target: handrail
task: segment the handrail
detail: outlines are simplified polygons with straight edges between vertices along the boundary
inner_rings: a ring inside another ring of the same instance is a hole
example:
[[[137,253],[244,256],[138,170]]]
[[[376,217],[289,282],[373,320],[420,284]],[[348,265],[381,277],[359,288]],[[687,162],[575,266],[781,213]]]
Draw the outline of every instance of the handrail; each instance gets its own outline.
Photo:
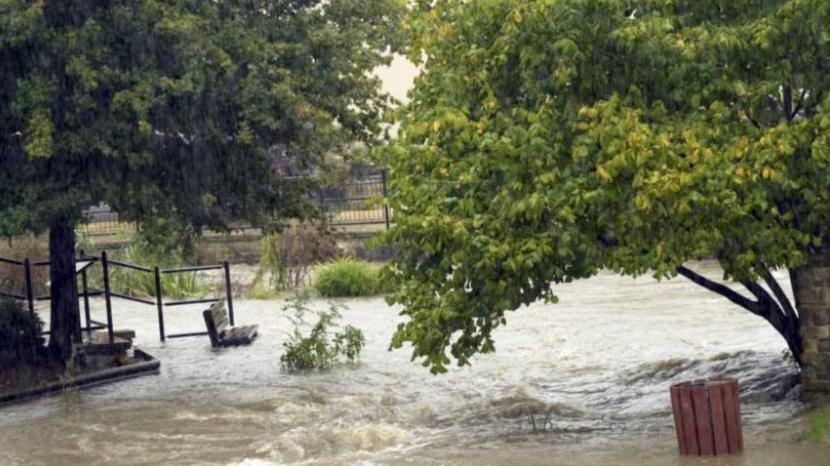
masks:
[[[149,273],[153,273],[153,270],[149,268],[129,263],[108,259],[109,264],[115,265],[135,270]]]
[[[26,299],[26,297],[25,296],[17,295],[12,293],[8,293],[3,291],[0,291],[0,296],[15,299],[22,301]]]
[[[102,251],[100,256],[88,255],[82,250],[75,260],[79,262],[90,262],[76,271],[82,280],[83,292],[79,291],[78,296],[84,298],[86,324],[83,328],[87,331],[106,329],[111,344],[114,337],[112,322],[111,298],[115,297],[147,305],[155,305],[158,309],[160,339],[164,341],[167,336],[164,331],[163,310],[164,306],[178,306],[215,303],[223,298],[205,298],[164,301],[161,274],[189,273],[216,270],[224,270],[225,297],[230,325],[234,325],[232,285],[228,260],[216,265],[191,266],[161,269],[157,266],[152,268],[121,261],[108,259],[106,251]],[[155,299],[146,299],[115,292],[110,289],[110,265],[117,266],[141,272],[155,274]],[[30,313],[35,313],[35,302],[52,300],[50,295],[35,296],[32,280],[32,267],[51,266],[50,260],[32,261],[28,258],[21,261],[14,259],[0,257],[0,262],[23,267],[23,272],[26,278],[26,296],[0,290],[0,296],[29,302]],[[88,297],[103,296],[105,301],[106,315],[106,323],[96,321],[90,318]],[[96,262],[101,262],[103,275],[103,290],[89,288],[87,280],[88,266]],[[188,336],[204,335],[204,332],[168,335],[172,338]]]
[[[176,306],[196,304],[200,304],[215,303],[221,300],[218,298],[207,298],[203,299],[187,300],[176,301],[172,301],[164,302],[164,306]]]
[[[110,291],[109,295],[116,297],[144,304],[151,305],[157,304],[153,301],[148,300],[131,296],[118,293]]]
[[[187,267],[168,269],[161,269],[159,273],[165,274],[180,273],[195,272],[199,271],[216,270],[222,269],[224,265],[211,265],[209,266],[199,266]]]

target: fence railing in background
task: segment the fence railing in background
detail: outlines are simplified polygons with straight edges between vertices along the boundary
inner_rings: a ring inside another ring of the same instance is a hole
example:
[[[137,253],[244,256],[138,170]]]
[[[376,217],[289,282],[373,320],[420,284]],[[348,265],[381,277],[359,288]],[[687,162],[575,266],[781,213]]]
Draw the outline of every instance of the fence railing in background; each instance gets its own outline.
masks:
[[[392,213],[385,201],[388,194],[387,172],[381,171],[362,177],[357,177],[338,185],[318,188],[311,193],[313,200],[319,204],[327,216],[329,223],[334,226],[367,225],[382,224],[388,229],[392,220]],[[134,232],[136,224],[119,220],[118,213],[112,210],[109,206],[102,204],[86,211],[87,222],[77,228],[78,233],[87,236],[103,236]],[[245,225],[238,225],[240,229],[248,227]]]
[[[170,334],[165,333],[164,318],[165,307],[213,303],[218,302],[221,297],[165,301],[161,278],[162,274],[177,274],[216,270],[223,270],[224,285],[230,325],[234,326],[234,314],[231,277],[229,262],[225,261],[218,265],[200,266],[162,269],[156,266],[152,268],[120,261],[109,259],[105,250],[99,256],[87,255],[82,251],[76,260],[78,275],[81,280],[81,288],[77,298],[83,300],[84,322],[79,319],[79,333],[83,330],[91,334],[92,331],[106,329],[108,333],[108,340],[111,345],[114,341],[112,306],[111,299],[114,297],[156,307],[160,340],[164,341],[168,338],[175,338],[207,335],[207,331]],[[155,287],[153,300],[115,292],[111,288],[111,275],[112,267],[118,267],[141,273],[153,274]],[[0,296],[27,302],[29,312],[35,314],[35,301],[50,301],[50,296],[35,296],[32,280],[32,267],[49,267],[49,261],[32,261],[27,258],[22,261],[0,257],[0,263],[22,268],[21,272],[25,274],[25,286],[24,295],[18,294],[11,290],[0,290]],[[95,296],[104,296],[107,323],[91,320],[89,298]],[[89,273],[91,266],[97,263],[101,263],[103,290],[89,288]],[[43,331],[42,335],[48,335],[49,331]]]
[[[328,218],[330,224],[337,226],[383,224],[388,228],[391,222],[390,210],[385,201],[388,192],[386,172],[382,171],[363,178],[357,178],[345,183],[335,186],[318,188],[314,194],[315,200],[320,204]]]

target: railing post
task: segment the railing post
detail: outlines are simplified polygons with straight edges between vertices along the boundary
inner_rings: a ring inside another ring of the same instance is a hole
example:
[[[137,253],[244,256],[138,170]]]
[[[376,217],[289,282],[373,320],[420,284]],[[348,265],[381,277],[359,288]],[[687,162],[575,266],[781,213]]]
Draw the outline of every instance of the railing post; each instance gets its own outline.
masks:
[[[156,293],[156,300],[158,317],[159,327],[159,331],[160,339],[163,343],[165,340],[164,320],[163,311],[163,296],[160,270],[158,266],[154,266],[154,273]]]
[[[232,291],[230,275],[229,263],[226,259],[223,264],[224,268],[225,277],[226,293],[226,298],[228,309],[228,313],[230,326],[234,326],[234,313]]]
[[[89,304],[88,283],[88,276],[87,267],[84,267],[82,273],[82,281],[84,304],[86,325],[86,329],[88,334],[91,340],[91,327],[90,308]],[[80,250],[81,261],[85,256],[84,250]]]
[[[385,169],[381,171],[382,187],[384,207],[384,216],[385,224],[387,231],[390,227],[390,212],[388,203],[387,178],[387,174]]]
[[[105,299],[107,320],[108,340],[110,344],[114,344],[114,339],[112,319],[112,312],[110,291],[109,266],[106,251],[102,251],[101,256],[103,274],[104,288],[104,293]]]
[[[30,313],[33,315],[35,311],[34,306],[34,294],[32,280],[32,276],[31,263],[28,257],[24,260],[25,288],[26,297]]]

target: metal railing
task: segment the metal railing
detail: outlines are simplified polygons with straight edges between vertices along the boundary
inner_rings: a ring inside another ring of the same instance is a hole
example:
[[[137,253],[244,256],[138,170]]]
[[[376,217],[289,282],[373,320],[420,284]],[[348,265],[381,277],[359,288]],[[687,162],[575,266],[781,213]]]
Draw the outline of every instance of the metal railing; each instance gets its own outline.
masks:
[[[227,303],[229,323],[234,326],[234,314],[231,277],[229,262],[225,261],[221,264],[163,269],[157,266],[149,267],[109,259],[105,250],[99,256],[87,255],[82,251],[75,263],[88,262],[86,266],[82,267],[78,273],[81,279],[81,290],[78,294],[78,298],[83,300],[84,324],[77,331],[85,330],[91,335],[91,331],[107,329],[109,344],[114,343],[114,336],[112,312],[112,297],[118,298],[156,307],[160,340],[164,341],[168,338],[176,338],[207,335],[207,331],[170,334],[165,333],[164,316],[165,307],[213,303],[220,301],[221,297],[179,300],[165,300],[163,290],[161,276],[167,274],[177,274],[216,270],[222,270],[224,274],[225,299]],[[111,271],[114,266],[141,273],[153,274],[154,278],[154,300],[116,292],[111,289]],[[49,261],[31,261],[28,257],[22,261],[0,257],[0,263],[22,267],[25,279],[25,296],[6,290],[0,290],[0,296],[27,302],[29,313],[35,314],[35,301],[51,301],[51,296],[35,296],[31,270],[35,267],[49,267]],[[95,296],[104,296],[107,323],[91,320],[89,298]],[[101,263],[103,290],[89,288],[89,268],[96,263]],[[42,335],[48,335],[49,331],[43,331]]]
[[[314,194],[314,198],[322,207],[331,225],[338,226],[382,224],[388,229],[392,219],[390,209],[385,201],[388,192],[386,172],[382,171],[365,177],[352,180],[335,186],[318,188]]]
[[[362,177],[356,177],[346,182],[336,185],[316,188],[310,194],[311,198],[321,206],[328,219],[329,224],[335,226],[365,225],[382,224],[388,229],[392,220],[392,212],[385,201],[388,194],[387,176],[385,170]],[[119,221],[119,215],[105,204],[86,211],[87,222],[77,228],[78,233],[88,236],[96,236],[115,235],[135,231],[135,223]],[[246,224],[238,228],[247,228]]]

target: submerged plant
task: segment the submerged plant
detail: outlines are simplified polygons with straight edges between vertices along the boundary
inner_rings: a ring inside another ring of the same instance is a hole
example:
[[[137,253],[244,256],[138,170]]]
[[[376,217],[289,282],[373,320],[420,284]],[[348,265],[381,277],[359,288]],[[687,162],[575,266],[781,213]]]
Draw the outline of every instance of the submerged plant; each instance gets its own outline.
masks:
[[[287,313],[289,319],[293,325],[293,331],[289,334],[289,338],[283,345],[285,351],[280,358],[282,369],[290,372],[305,370],[325,370],[344,363],[356,362],[365,344],[365,337],[360,329],[350,325],[340,326],[341,312],[346,307],[330,302],[327,310],[317,311],[308,307],[308,295],[303,293],[297,295],[283,306],[282,310]],[[316,322],[312,323],[308,319],[309,314],[316,317]],[[307,335],[302,332],[312,325]]]

